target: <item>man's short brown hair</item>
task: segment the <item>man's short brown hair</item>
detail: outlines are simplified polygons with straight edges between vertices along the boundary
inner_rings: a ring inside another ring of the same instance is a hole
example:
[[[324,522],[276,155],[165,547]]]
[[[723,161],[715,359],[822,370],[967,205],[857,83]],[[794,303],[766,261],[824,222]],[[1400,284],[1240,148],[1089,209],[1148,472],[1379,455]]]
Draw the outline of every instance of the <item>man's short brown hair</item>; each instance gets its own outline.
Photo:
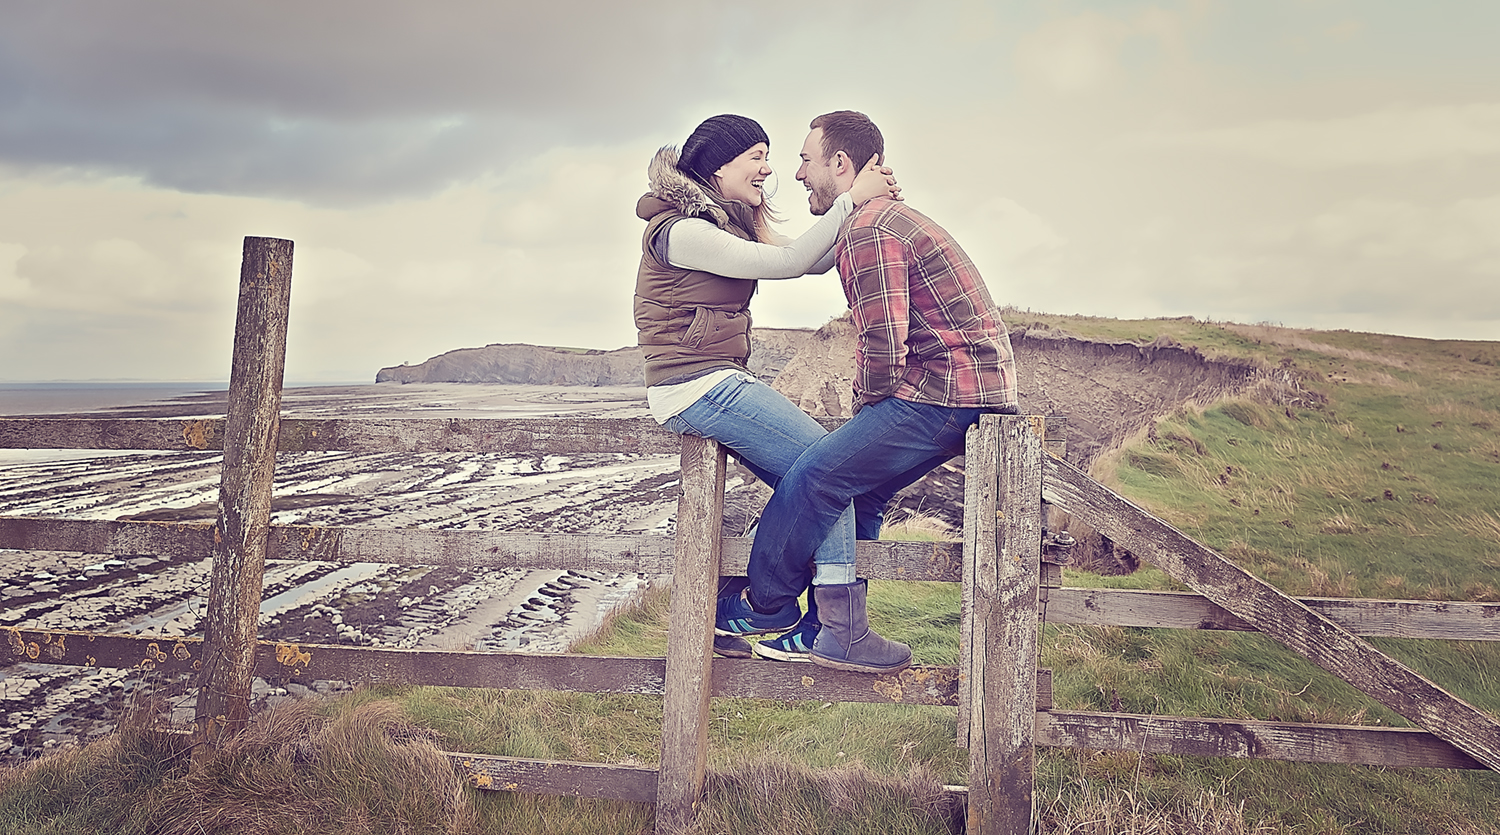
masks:
[[[877,126],[864,114],[847,110],[828,113],[815,117],[810,124],[810,129],[823,129],[821,140],[823,158],[820,162],[826,163],[837,151],[843,150],[857,168],[864,166],[872,156],[879,155],[879,162],[883,164],[884,139]]]

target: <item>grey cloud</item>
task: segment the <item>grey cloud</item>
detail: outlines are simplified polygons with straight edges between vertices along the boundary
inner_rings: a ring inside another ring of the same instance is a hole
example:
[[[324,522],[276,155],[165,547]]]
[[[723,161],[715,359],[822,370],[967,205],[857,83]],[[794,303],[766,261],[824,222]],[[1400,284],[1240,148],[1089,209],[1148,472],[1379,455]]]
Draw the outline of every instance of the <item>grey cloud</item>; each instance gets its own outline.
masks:
[[[53,107],[28,119],[0,119],[0,152],[16,167],[55,166],[140,175],[148,184],[187,191],[295,198],[324,203],[337,203],[432,191],[455,179],[496,164],[506,153],[543,145],[548,140],[520,119],[387,119],[343,123],[319,119],[281,120],[260,112],[228,108],[207,109],[159,105],[126,111]]]
[[[563,93],[569,106],[603,103],[633,90],[644,74],[703,66],[702,55],[714,45],[696,35],[714,30],[714,4],[694,4],[686,14],[665,1],[625,4],[557,0],[544,4],[363,2],[342,0],[302,3],[283,0],[253,4],[154,3],[146,6],[97,0],[10,4],[4,36],[5,53],[50,91],[91,104],[163,98],[199,102],[233,101],[286,114],[362,118],[393,113],[422,114],[501,103],[545,110]]]
[[[431,191],[541,147],[629,137],[654,128],[663,116],[651,103],[713,89],[719,68],[712,58],[722,25],[737,13],[717,4],[551,2],[544,4],[421,4],[346,0],[312,3],[207,4],[177,0],[144,6],[99,0],[41,3],[4,2],[0,38],[0,160],[18,166],[61,166],[142,176],[148,183],[190,190],[339,201]]]

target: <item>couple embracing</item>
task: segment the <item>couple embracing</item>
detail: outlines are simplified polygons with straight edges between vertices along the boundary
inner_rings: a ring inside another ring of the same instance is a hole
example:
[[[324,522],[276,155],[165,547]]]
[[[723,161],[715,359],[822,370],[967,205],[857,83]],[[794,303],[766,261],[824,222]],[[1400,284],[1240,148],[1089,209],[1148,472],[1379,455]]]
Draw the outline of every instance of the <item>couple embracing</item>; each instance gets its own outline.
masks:
[[[966,430],[985,412],[1016,413],[1016,378],[1008,332],[976,268],[948,233],[902,201],[892,170],[883,166],[884,140],[875,123],[856,111],[837,111],[812,119],[796,177],[808,190],[810,211],[821,219],[795,241],[776,234],[762,184],[771,173],[768,136],[755,120],[735,115],[714,116],[697,127],[680,148],[663,147],[648,166],[650,190],[636,206],[646,224],[634,304],[651,414],[670,431],[715,439],[775,491],[756,526],[746,577],[722,578],[717,603],[715,651],[723,656],[810,660],[826,667],[872,673],[897,672],[912,663],[910,647],[872,632],[866,616],[866,582],[856,576],[855,541],[879,537],[886,505],[895,493],[963,450]],[[836,265],[857,331],[854,417],[831,433],[748,371],[750,304],[758,281],[824,273]],[[780,634],[751,645],[747,638]],[[797,600],[808,591],[805,614]]]

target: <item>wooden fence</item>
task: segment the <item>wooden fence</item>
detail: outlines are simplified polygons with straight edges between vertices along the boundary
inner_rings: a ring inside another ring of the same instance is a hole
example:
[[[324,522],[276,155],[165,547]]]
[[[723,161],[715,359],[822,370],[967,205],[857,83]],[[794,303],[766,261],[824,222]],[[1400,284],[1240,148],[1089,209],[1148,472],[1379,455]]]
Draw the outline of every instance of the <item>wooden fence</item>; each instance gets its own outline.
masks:
[[[1036,745],[1189,755],[1420,767],[1500,769],[1500,723],[1372,648],[1366,635],[1500,641],[1500,604],[1290,598],[1115,494],[1047,450],[1062,434],[1061,422],[1040,417],[985,417],[969,434],[962,543],[858,543],[859,574],[876,579],[963,583],[959,666],[915,666],[897,674],[873,676],[794,664],[712,658],[711,629],[717,576],[744,572],[750,541],[720,535],[726,458],[718,443],[668,434],[650,420],[303,420],[278,418],[293,248],[290,241],[246,238],[227,413],[225,420],[0,419],[0,448],[224,450],[219,519],[214,525],[0,517],[0,548],[214,558],[203,639],[6,629],[0,661],[145,669],[195,675],[199,694],[195,732],[205,750],[248,720],[250,681],[342,681],[656,695],[664,698],[661,754],[658,768],[450,754],[478,788],[655,803],[657,832],[676,832],[691,822],[705,782],[710,698],[727,697],[955,706],[958,742],[970,751],[970,785],[959,788],[969,833],[1025,833],[1035,824],[1034,751]],[[673,575],[666,658],[374,649],[259,641],[256,629],[265,559],[636,572]],[[529,532],[394,530],[269,524],[272,472],[277,451],[497,452],[556,455],[601,451],[682,455],[676,537],[566,535]],[[1054,710],[1049,673],[1036,667],[1041,621],[1063,623],[1261,631],[1410,720],[1416,728],[1364,727]],[[1180,593],[1065,588],[1044,544],[1043,513],[1052,502],[1194,590]]]

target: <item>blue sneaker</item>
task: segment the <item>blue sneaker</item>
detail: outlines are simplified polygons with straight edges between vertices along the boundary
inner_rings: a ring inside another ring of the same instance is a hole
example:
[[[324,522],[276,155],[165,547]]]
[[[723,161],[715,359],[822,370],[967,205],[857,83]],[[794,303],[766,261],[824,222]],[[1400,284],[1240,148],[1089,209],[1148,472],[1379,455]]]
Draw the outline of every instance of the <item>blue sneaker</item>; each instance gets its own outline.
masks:
[[[769,614],[757,612],[751,608],[747,598],[747,589],[740,593],[718,598],[715,628],[715,634],[733,636],[756,635],[784,631],[798,622],[801,617],[801,611],[796,599],[792,599],[779,610]]]
[[[810,662],[809,652],[822,624],[804,617],[793,630],[773,639],[758,642],[752,647],[756,655],[779,661]]]

